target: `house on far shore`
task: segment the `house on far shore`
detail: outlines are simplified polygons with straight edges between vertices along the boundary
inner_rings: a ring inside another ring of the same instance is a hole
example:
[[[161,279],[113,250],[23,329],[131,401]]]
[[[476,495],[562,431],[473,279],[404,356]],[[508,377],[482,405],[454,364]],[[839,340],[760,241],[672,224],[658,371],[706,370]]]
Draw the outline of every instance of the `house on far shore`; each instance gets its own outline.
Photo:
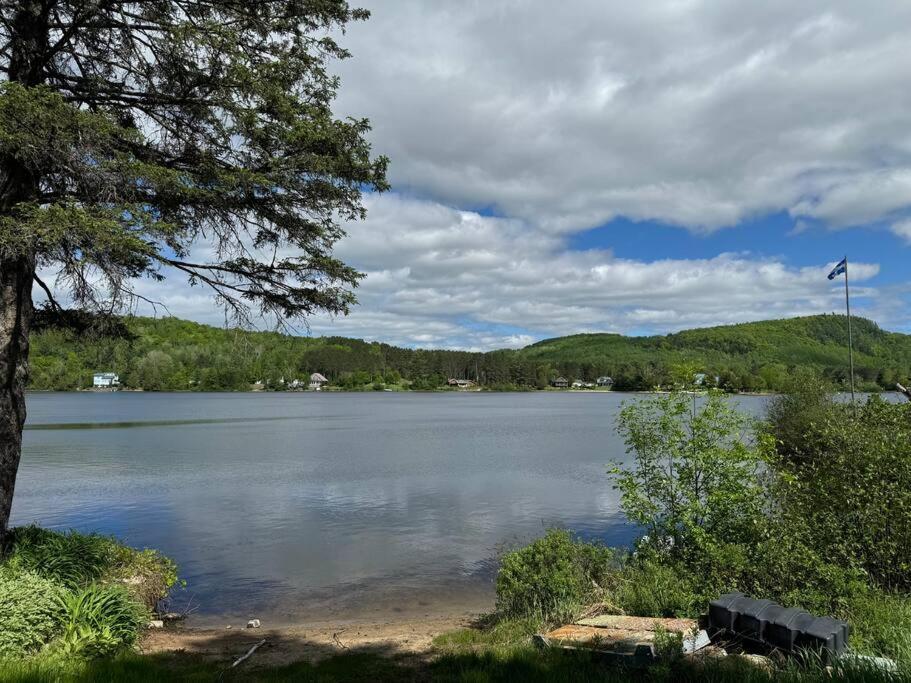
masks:
[[[607,376],[597,377],[596,383],[598,387],[611,387],[614,383],[611,377]]]
[[[95,373],[93,376],[93,388],[98,389],[112,389],[118,387],[120,384],[119,376],[115,373],[111,372],[105,373]]]
[[[323,386],[328,383],[328,379],[319,373],[313,373],[310,377],[308,388],[315,391],[320,391]]]
[[[552,385],[556,388],[568,388],[570,382],[566,378],[562,377],[558,377],[552,381]]]
[[[461,389],[467,389],[472,387],[475,385],[473,381],[466,379],[460,379],[450,378],[447,382],[448,386],[455,387]]]

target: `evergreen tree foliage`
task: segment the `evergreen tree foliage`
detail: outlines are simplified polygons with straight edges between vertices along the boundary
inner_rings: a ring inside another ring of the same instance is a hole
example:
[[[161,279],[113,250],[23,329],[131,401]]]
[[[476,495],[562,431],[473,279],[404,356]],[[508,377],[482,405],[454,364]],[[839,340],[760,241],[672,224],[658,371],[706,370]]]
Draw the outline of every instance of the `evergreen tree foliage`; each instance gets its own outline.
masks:
[[[331,63],[349,55],[336,40],[347,24],[369,15],[341,0],[22,0],[0,4],[0,542],[5,531],[20,456],[33,308],[33,283],[44,290],[51,312],[68,321],[40,273],[55,272],[57,285],[77,307],[108,314],[137,298],[154,302],[154,295],[136,291],[136,277],[157,280],[176,274],[208,289],[234,322],[245,323],[262,314],[275,324],[319,312],[348,313],[361,274],[332,255],[344,222],[363,218],[362,191],[386,189],[386,158],[371,156],[367,120],[335,118],[331,106],[339,85]],[[149,358],[142,371],[149,384],[163,389],[172,371],[166,357]]]

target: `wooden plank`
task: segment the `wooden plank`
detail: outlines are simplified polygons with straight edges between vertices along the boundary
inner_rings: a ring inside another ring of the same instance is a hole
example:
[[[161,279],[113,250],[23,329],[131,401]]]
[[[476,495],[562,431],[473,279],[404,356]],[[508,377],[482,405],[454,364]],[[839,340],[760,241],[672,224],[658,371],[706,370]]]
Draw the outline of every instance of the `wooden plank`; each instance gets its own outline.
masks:
[[[566,625],[547,633],[544,637],[552,644],[559,646],[566,646],[622,653],[634,653],[639,645],[649,645],[653,643],[655,635],[654,631],[638,631],[574,625]]]
[[[655,631],[659,626],[667,631],[686,634],[695,631],[697,627],[697,621],[690,619],[679,619],[625,616],[621,615],[603,615],[579,620],[575,624],[584,626],[633,631]]]

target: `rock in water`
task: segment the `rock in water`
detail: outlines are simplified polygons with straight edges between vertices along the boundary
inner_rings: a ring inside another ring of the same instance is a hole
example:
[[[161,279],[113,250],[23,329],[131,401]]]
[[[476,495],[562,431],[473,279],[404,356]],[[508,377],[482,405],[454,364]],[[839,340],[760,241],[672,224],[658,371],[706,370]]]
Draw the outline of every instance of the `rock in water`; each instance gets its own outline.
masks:
[[[252,619],[247,622],[247,628],[260,628],[261,624],[260,620],[258,619]]]

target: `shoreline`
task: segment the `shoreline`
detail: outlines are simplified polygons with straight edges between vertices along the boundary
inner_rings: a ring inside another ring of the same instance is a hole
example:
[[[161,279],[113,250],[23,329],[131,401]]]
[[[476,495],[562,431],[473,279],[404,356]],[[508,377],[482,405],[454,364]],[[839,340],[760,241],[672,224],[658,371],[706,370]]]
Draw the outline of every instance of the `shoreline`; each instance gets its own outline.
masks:
[[[482,388],[470,390],[427,389],[403,389],[378,391],[367,390],[327,389],[320,391],[275,391],[253,390],[218,390],[208,391],[186,390],[153,391],[140,388],[100,389],[74,389],[70,390],[36,389],[27,388],[25,394],[105,394],[128,393],[171,394],[191,395],[196,394],[256,394],[260,395],[295,394],[381,394],[389,393],[400,394],[577,394],[605,395],[615,394],[628,395],[654,395],[672,393],[667,389],[653,390],[555,389],[492,389]],[[762,392],[725,392],[730,396],[776,396],[782,392],[764,391]],[[894,390],[883,390],[879,392],[859,392],[862,393],[900,393]]]
[[[347,652],[358,651],[425,660],[432,654],[432,640],[444,633],[472,626],[482,615],[476,612],[456,611],[450,614],[420,617],[410,616],[379,618],[361,618],[325,621],[304,621],[282,626],[247,628],[242,624],[219,628],[178,624],[147,630],[138,643],[138,651],[144,655],[179,652],[198,656],[206,660],[225,661],[238,657],[263,640],[265,644],[257,650],[251,662],[256,667],[280,666],[303,660],[314,662]]]

